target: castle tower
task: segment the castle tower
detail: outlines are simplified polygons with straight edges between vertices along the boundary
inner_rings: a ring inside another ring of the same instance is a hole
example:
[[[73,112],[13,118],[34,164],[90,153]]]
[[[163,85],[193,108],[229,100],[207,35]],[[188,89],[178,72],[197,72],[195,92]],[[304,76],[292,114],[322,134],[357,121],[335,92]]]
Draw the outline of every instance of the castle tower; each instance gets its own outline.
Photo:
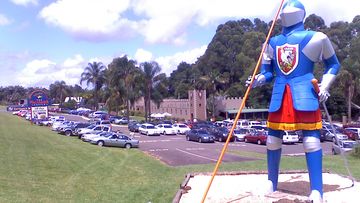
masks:
[[[206,120],[207,118],[207,111],[206,90],[189,90],[188,92],[188,96],[190,107],[190,119],[193,120],[195,119],[200,120]]]

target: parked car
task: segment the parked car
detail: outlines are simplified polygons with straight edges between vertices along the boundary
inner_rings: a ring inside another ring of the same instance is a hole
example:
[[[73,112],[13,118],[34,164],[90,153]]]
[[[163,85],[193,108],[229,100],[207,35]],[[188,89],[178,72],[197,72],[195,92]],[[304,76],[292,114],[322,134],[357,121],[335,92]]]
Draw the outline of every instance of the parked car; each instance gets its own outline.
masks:
[[[98,131],[96,131],[96,132],[84,134],[81,136],[81,140],[85,142],[89,142],[95,138],[100,137],[108,137],[114,134],[117,134],[114,132]]]
[[[177,134],[176,130],[171,126],[173,125],[167,124],[159,124],[155,127],[159,128],[157,129],[161,131],[159,132],[164,135],[175,135]]]
[[[322,133],[323,133],[325,137],[325,141],[326,140],[334,142],[336,141],[336,139],[332,129],[330,125],[328,125],[324,124],[322,129],[321,132]],[[335,133],[337,138],[339,139],[337,140],[341,140],[348,139],[348,136],[342,133],[337,129],[335,129]]]
[[[128,125],[128,130],[131,132],[139,132],[139,127],[142,125],[140,123],[134,122],[130,122]]]
[[[302,131],[303,130],[298,130],[294,132],[298,135],[299,141],[299,142],[303,142],[303,136],[304,138]],[[325,140],[325,135],[321,130],[320,135],[320,142],[324,142]]]
[[[110,132],[111,131],[111,127],[110,127],[106,125],[93,125],[89,126],[90,127],[80,129],[77,134],[79,139],[81,139],[81,136],[84,134],[88,133],[92,133],[102,131]]]
[[[235,129],[234,132],[234,136],[236,141],[240,141],[241,142],[245,141],[245,135],[249,133],[257,131],[255,130],[257,129],[249,128],[237,128],[239,129]]]
[[[352,127],[347,127],[349,128],[345,128],[344,130],[353,132],[354,133],[354,137],[351,137],[349,136],[350,139],[355,140],[359,140],[360,138],[360,128]]]
[[[111,123],[115,123],[116,118],[117,119],[121,119],[123,117],[119,116],[111,116],[110,115],[109,120]]]
[[[102,115],[107,114],[106,112],[102,111],[96,111],[90,114],[89,115],[90,118],[100,118]]]
[[[111,124],[110,120],[98,120],[100,121],[96,121],[95,124],[98,125],[106,125],[111,126]]]
[[[260,125],[252,125],[251,128],[258,130],[263,130],[268,131],[268,128],[266,126]]]
[[[212,135],[207,131],[203,129],[192,129],[186,133],[186,140],[189,141],[196,141],[200,143],[207,142],[213,143],[215,141],[215,137]]]
[[[339,146],[338,143],[333,143],[332,146],[332,152],[334,155],[342,153],[341,152],[342,149],[344,151],[342,152],[348,153],[354,149],[359,144],[356,141],[352,140],[339,140]]]
[[[175,130],[176,130],[177,134],[184,134],[192,129],[189,128],[191,127],[189,127],[185,124],[180,123],[176,123],[172,125]]]
[[[127,118],[123,117],[119,119],[115,119],[114,123],[116,124],[120,124],[125,125],[129,123],[129,120]]]
[[[282,131],[284,132],[283,137],[283,143],[291,144],[295,144],[295,143],[299,142],[299,137],[297,133],[295,132],[297,131]]]
[[[70,121],[57,121],[53,123],[51,128],[52,128],[53,131],[58,131],[60,128],[61,127],[70,123]]]
[[[266,131],[253,131],[255,132],[251,132],[246,135],[245,138],[244,137],[246,143],[256,143],[260,145],[262,144],[266,144],[267,137],[267,133],[269,132]]]
[[[228,128],[224,127],[217,127],[219,128],[214,128],[212,135],[213,134],[215,138],[215,140],[216,140],[220,142],[225,142],[228,138],[230,130]],[[231,142],[235,141],[235,137],[233,134],[230,139],[230,143]]]
[[[96,144],[99,146],[106,146],[123,147],[129,149],[135,147],[139,147],[139,140],[136,140],[131,138],[124,134],[115,134],[115,133],[108,137],[106,137],[100,136],[91,140],[90,143],[95,144]]]
[[[157,127],[152,124],[148,123],[146,123],[142,124],[139,128],[139,132],[142,134],[150,136],[151,135],[160,135],[160,133],[161,133],[159,129],[157,129]]]
[[[75,133],[77,129],[81,128],[85,128],[91,125],[90,123],[80,122],[82,123],[74,123],[73,125],[67,126],[63,128],[58,132],[61,134],[63,134],[67,136],[71,136],[77,134]]]

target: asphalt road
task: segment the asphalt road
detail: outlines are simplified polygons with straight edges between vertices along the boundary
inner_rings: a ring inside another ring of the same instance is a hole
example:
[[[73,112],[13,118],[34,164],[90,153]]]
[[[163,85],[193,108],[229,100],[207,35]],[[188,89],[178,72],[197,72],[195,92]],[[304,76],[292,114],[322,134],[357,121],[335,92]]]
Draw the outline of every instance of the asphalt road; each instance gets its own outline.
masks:
[[[150,136],[142,135],[138,133],[134,133],[134,138],[140,140],[140,150],[171,166],[178,166],[198,164],[216,163],[221,153],[224,143],[214,142],[216,143],[202,143],[187,141],[186,140],[184,135],[172,135]],[[246,157],[242,157],[241,152],[248,151],[249,152],[266,153],[266,147],[267,146],[241,142],[233,142],[229,144],[228,149],[223,158],[223,162],[236,162],[254,160],[254,159]],[[303,143],[296,143],[298,144],[291,145],[283,144],[282,149],[283,155],[292,156],[304,156]],[[126,134],[130,134],[126,126],[122,125],[112,125],[114,131],[120,131]],[[331,142],[323,142],[322,145],[324,154],[331,154]],[[76,115],[64,115],[68,120],[81,121],[87,121],[83,118]],[[239,151],[240,153],[235,154],[227,152]]]

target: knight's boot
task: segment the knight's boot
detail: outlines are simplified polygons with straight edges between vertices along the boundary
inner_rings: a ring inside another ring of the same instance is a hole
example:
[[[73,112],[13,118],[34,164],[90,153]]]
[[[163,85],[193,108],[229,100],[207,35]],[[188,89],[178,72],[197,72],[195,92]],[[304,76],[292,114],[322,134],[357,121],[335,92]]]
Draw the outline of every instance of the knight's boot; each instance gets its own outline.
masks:
[[[322,196],[318,190],[312,190],[310,196],[309,195],[308,200],[312,202],[313,203],[322,203],[323,201]]]
[[[320,131],[318,130],[311,130],[307,131],[303,130],[304,137],[304,141],[303,139],[305,154],[306,152],[306,159],[309,176],[311,193],[308,200],[312,200],[314,202],[322,202],[323,195],[323,191],[322,168],[322,150],[320,142]]]
[[[278,178],[279,173],[279,169],[281,154],[281,147],[280,149],[274,150],[267,150],[267,155],[268,173],[268,180],[269,180],[266,185],[266,187],[267,193],[271,193],[277,190]]]

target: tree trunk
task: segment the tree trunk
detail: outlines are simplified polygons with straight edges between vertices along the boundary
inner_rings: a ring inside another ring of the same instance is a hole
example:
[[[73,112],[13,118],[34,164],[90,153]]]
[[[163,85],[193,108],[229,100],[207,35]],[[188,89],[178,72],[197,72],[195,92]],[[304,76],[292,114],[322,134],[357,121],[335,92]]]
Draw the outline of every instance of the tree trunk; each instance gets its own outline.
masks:
[[[127,116],[128,122],[130,120],[129,116],[130,118],[130,109],[129,100],[127,97],[127,103],[126,101],[127,109]]]
[[[348,89],[348,121],[346,122],[351,123],[352,119],[351,118],[351,102],[352,94],[351,87],[349,84]]]

